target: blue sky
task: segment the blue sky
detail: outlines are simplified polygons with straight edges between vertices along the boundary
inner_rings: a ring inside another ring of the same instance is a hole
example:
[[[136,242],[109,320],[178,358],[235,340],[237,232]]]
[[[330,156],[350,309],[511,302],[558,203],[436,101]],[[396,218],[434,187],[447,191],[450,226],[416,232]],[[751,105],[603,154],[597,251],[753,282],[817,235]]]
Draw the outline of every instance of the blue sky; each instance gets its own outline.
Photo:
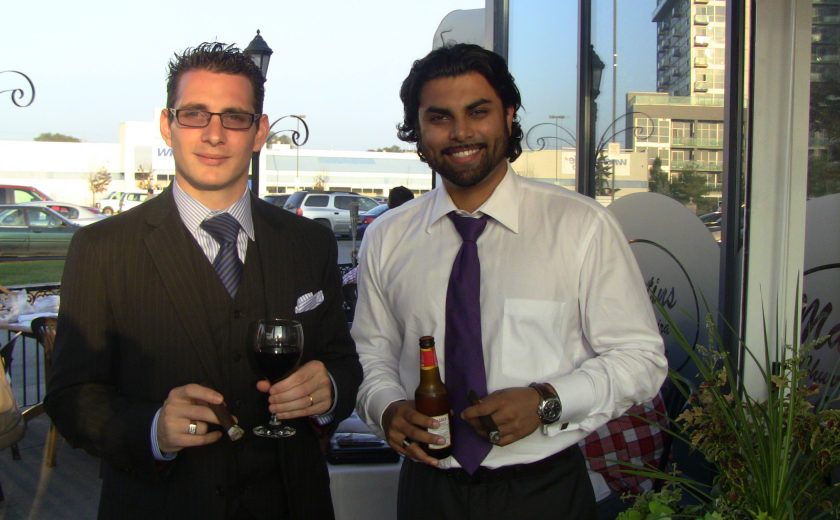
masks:
[[[258,29],[274,51],[268,76],[265,110],[273,119],[288,113],[305,114],[312,131],[308,149],[362,150],[400,144],[393,129],[402,116],[398,90],[413,61],[430,51],[433,35],[443,17],[452,10],[484,7],[484,0],[364,0],[349,2],[336,0],[306,1],[276,0],[272,2],[172,1],[118,2],[99,0],[80,0],[76,2],[17,2],[4,8],[4,27],[0,34],[0,70],[21,70],[35,82],[36,98],[31,107],[16,108],[4,93],[0,99],[0,139],[29,140],[41,132],[61,132],[92,142],[118,142],[119,122],[151,120],[165,101],[165,70],[172,53],[204,41],[218,40],[246,47]],[[570,0],[522,0],[512,2],[512,17],[563,20],[532,33],[543,38],[546,47],[562,47],[573,54],[556,53],[546,78],[554,86],[547,98],[564,101],[557,106],[527,103],[528,115],[544,112],[567,114],[569,126],[574,126],[574,54],[577,2]],[[620,4],[634,6],[624,14],[636,28],[641,24],[651,45],[647,53],[649,90],[653,87],[655,36],[650,17],[653,0],[620,0]],[[545,82],[533,82],[523,70],[520,86],[527,99],[540,99]],[[611,19],[611,0],[596,0],[597,18]],[[0,74],[0,90],[21,86],[19,79],[9,74]],[[523,63],[512,48],[511,64],[518,81],[517,66]],[[515,9],[537,9],[544,14],[535,17]],[[545,56],[536,55],[523,61],[545,63]],[[623,93],[619,94],[619,112],[623,107]]]

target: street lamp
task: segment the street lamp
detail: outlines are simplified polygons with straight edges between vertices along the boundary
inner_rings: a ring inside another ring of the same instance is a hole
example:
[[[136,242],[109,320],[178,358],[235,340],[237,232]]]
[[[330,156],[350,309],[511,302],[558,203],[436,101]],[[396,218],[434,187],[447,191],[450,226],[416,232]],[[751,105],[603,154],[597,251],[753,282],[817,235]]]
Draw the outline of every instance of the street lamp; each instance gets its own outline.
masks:
[[[560,123],[555,122],[555,184],[559,183],[558,182],[558,178],[559,172],[558,165],[559,143],[559,129]],[[565,119],[565,115],[549,115],[548,118],[554,120],[561,121]]]
[[[292,141],[296,147],[300,147],[308,141],[309,133],[308,126],[304,120],[305,116],[290,114],[278,118],[271,123],[269,127],[266,143],[270,142],[277,133],[284,132],[291,132],[292,136]],[[264,79],[266,79],[270,58],[273,52],[261,36],[258,29],[257,34],[249,44],[243,51],[243,54],[250,57],[260,70]],[[251,166],[252,174],[252,185],[259,196],[259,163],[260,151],[252,153],[252,162]],[[273,127],[282,120],[290,117],[294,118],[298,121],[297,130],[289,129],[283,129],[272,132]],[[304,128],[304,137],[300,141],[300,123],[302,123]],[[296,171],[298,167],[296,157]]]
[[[600,85],[605,64],[594,50],[594,46],[590,45],[590,98],[592,118],[590,128],[589,152],[590,168],[590,172],[586,194],[593,197],[596,196],[596,189],[595,182],[597,174],[596,167],[597,163],[595,155],[596,149],[596,144],[595,140],[597,120],[597,106],[596,99],[600,93]]]
[[[259,30],[254,38],[244,50],[243,53],[251,58],[260,70],[263,77],[267,79],[267,74],[270,58],[273,53],[273,51],[261,36]]]
[[[0,95],[10,91],[10,97],[13,104],[19,107],[27,107],[33,103],[35,95],[35,90],[34,85],[28,76],[21,72],[13,70],[6,70],[4,71],[0,71],[0,74],[9,73],[20,75],[25,79],[29,86],[29,100],[26,104],[21,104],[20,101],[26,95],[26,91],[22,88],[9,89],[0,91]]]

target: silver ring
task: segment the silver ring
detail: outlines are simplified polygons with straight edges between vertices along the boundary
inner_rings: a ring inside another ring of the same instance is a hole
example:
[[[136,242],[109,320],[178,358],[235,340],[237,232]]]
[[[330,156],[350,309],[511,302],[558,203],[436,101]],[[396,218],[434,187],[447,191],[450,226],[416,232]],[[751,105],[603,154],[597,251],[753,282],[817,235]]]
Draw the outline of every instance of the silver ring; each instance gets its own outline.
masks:
[[[406,438],[405,437],[402,441],[402,446],[406,449],[407,449],[413,444]]]
[[[197,424],[194,422],[190,422],[188,427],[187,432],[190,435],[196,435],[197,433]]]
[[[500,442],[501,436],[499,431],[498,430],[494,430],[490,432],[489,433],[489,440],[492,444],[496,445]]]

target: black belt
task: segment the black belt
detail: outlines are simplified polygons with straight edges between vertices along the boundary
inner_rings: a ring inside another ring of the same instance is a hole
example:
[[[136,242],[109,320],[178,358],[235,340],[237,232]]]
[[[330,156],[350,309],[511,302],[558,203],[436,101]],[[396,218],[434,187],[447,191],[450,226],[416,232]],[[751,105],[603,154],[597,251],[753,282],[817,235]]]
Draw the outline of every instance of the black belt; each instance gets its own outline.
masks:
[[[450,478],[455,479],[458,483],[468,484],[489,483],[510,480],[525,477],[540,475],[557,468],[557,465],[572,462],[573,450],[579,450],[578,446],[572,446],[550,456],[532,463],[504,466],[493,469],[481,466],[471,475],[461,468],[455,468],[440,470]]]

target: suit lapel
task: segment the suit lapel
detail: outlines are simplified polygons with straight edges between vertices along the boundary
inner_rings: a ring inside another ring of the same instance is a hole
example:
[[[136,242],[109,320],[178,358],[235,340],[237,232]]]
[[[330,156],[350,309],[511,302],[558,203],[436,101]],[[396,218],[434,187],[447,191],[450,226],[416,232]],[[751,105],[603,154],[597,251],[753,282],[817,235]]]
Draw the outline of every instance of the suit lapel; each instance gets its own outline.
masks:
[[[195,349],[196,357],[213,385],[220,388],[222,381],[221,368],[218,364],[214,348],[209,347],[214,344],[206,323],[203,298],[205,292],[190,262],[193,257],[191,249],[197,247],[192,237],[184,227],[174,202],[170,188],[158,197],[154,208],[150,212],[147,220],[153,229],[145,236],[145,243],[176,311],[178,324],[185,330],[190,339],[190,348]]]

